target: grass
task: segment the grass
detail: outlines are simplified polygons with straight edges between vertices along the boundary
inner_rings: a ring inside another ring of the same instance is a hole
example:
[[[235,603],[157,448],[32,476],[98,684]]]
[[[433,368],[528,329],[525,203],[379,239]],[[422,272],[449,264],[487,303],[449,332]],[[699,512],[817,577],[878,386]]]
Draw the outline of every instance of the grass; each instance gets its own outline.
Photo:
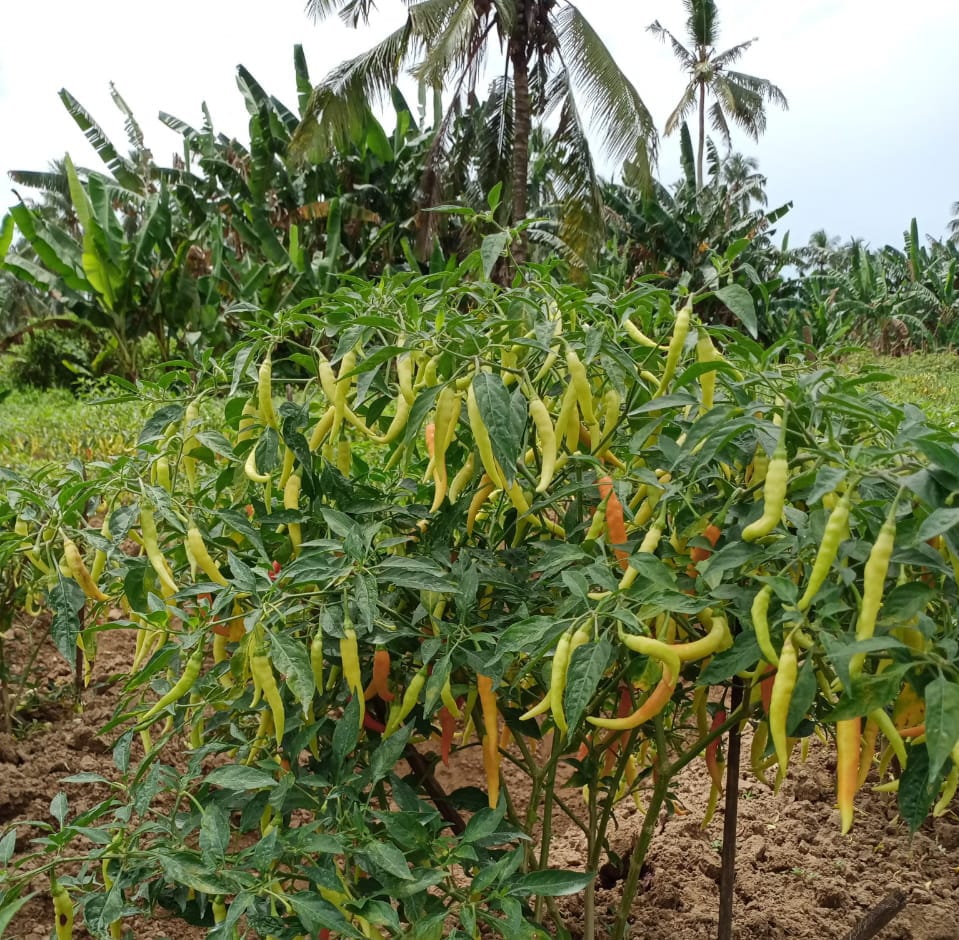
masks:
[[[138,434],[152,406],[135,402],[116,404],[97,404],[90,400],[79,399],[64,390],[15,390],[0,399],[0,466],[7,466],[21,473],[51,463],[61,465],[74,458],[84,461],[107,458],[131,451],[135,445]]]
[[[959,430],[959,356],[949,353],[916,353],[901,357],[880,356],[865,352],[860,352],[844,359],[844,368],[850,371],[879,371],[892,376],[892,381],[877,383],[877,390],[885,397],[898,404],[914,404],[923,409],[934,422],[954,430]]]

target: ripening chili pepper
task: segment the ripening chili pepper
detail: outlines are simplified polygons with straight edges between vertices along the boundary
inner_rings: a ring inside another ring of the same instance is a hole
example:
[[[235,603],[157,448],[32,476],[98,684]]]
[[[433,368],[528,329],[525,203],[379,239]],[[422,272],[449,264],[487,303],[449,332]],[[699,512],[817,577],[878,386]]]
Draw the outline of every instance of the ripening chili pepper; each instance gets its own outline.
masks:
[[[566,347],[566,362],[578,406],[584,421],[591,430],[597,424],[594,407],[591,387],[586,369],[575,350],[570,346]]]
[[[776,670],[772,669],[766,676],[761,679],[759,684],[760,690],[760,698],[764,713],[768,716],[770,711],[773,691],[776,675]]]
[[[707,745],[705,753],[705,762],[714,787],[721,792],[723,787],[723,769],[718,758],[719,747],[721,738],[717,737]],[[714,731],[726,721],[727,715],[724,709],[718,709],[715,713],[709,730]]]
[[[654,554],[661,540],[666,522],[666,509],[664,505],[644,537],[636,553],[637,555]],[[618,590],[627,590],[633,583],[638,574],[638,568],[628,566],[619,583]]]
[[[535,426],[541,457],[540,477],[535,492],[542,493],[547,490],[555,473],[557,457],[557,436],[548,409],[541,399],[534,392],[529,401],[529,412]]]
[[[656,341],[644,333],[632,320],[627,317],[623,321],[623,327],[625,331],[637,344],[650,349],[658,349],[662,348]]]
[[[367,701],[377,695],[383,702],[391,702],[396,697],[390,690],[388,684],[391,665],[389,651],[383,647],[375,651],[373,659],[373,669],[371,681],[364,692],[364,696]]]
[[[272,393],[272,363],[271,352],[268,351],[258,370],[258,376],[256,394],[260,420],[265,426],[274,428],[278,426],[277,415],[273,404]]]
[[[841,542],[847,535],[853,488],[849,486],[830,514],[824,530],[823,537],[811,570],[805,591],[797,602],[797,607],[801,612],[806,610],[825,581],[838,553]]]
[[[498,710],[496,698],[490,677],[477,673],[477,689],[480,701],[484,725],[483,748],[484,766],[487,784],[489,805],[491,809],[495,809],[498,803],[500,782],[500,754],[498,744]]]
[[[282,567],[277,560],[273,560],[267,574],[270,581],[275,582],[279,576],[282,569]]]
[[[282,745],[282,741],[285,729],[285,708],[278,688],[271,661],[266,646],[257,649],[251,659],[250,666],[255,685],[259,687],[262,696],[271,710],[274,731],[278,750]]]
[[[65,537],[63,541],[64,547],[64,553],[69,571],[74,580],[78,583],[86,596],[92,600],[99,601],[107,600],[108,596],[102,592],[95,582],[86,566],[77,546],[70,538]]]
[[[283,491],[283,501],[284,509],[296,512],[299,508],[299,499],[302,482],[301,474],[291,473],[286,481]],[[291,554],[294,558],[298,555],[302,539],[302,531],[301,524],[297,522],[290,522],[287,527],[291,545]]]
[[[787,721],[789,709],[798,676],[798,653],[791,633],[784,643],[772,689],[772,694],[769,710],[769,728],[779,767],[779,776],[781,780],[786,775],[790,750],[787,737]]]
[[[358,640],[353,626],[347,621],[344,631],[344,635],[339,644],[344,677],[351,694],[357,698],[359,703],[361,723],[365,710],[365,701],[361,670],[359,659]]]
[[[55,918],[55,931],[57,940],[73,940],[74,910],[73,901],[65,888],[54,879],[51,888]]]
[[[183,674],[167,693],[160,698],[140,719],[141,724],[153,718],[169,705],[176,702],[190,691],[198,678],[202,668],[204,653],[204,645],[202,639],[185,664]]]
[[[587,721],[596,726],[614,730],[624,731],[635,728],[659,715],[671,699],[677,683],[678,675],[670,672],[670,667],[664,664],[661,680],[635,712],[623,718],[604,719],[591,716],[587,717]]]
[[[779,439],[767,469],[763,488],[764,506],[762,516],[745,527],[740,535],[745,542],[754,541],[771,533],[781,520],[786,498],[788,482],[788,454],[786,448],[786,423],[784,420]]]
[[[764,658],[773,666],[777,666],[779,662],[779,657],[772,642],[768,622],[768,610],[773,593],[773,585],[765,584],[756,595],[751,606],[751,619],[757,643]]]
[[[859,616],[856,623],[856,640],[864,640],[873,636],[878,615],[882,602],[884,585],[895,543],[896,533],[896,517],[897,501],[894,501],[871,550],[864,569],[862,601]]]
[[[214,922],[216,924],[224,922],[227,916],[227,908],[221,896],[217,895],[213,900],[211,905]]]
[[[397,731],[402,723],[412,711],[419,699],[420,694],[428,678],[428,669],[424,666],[412,677],[399,705],[391,708],[389,717],[387,721],[384,737],[388,737]]]
[[[367,730],[382,734],[387,730],[385,724],[377,719],[369,713],[364,711],[363,722],[363,727]]]
[[[702,659],[718,651],[731,640],[727,622],[723,616],[710,616],[708,610],[706,618],[710,623],[710,628],[707,634],[697,640],[685,643],[669,644],[669,649],[682,661],[694,661]]]
[[[142,542],[148,558],[159,580],[165,597],[169,597],[178,590],[171,570],[159,547],[154,515],[152,509],[145,504],[140,505],[140,519]]]
[[[888,741],[900,763],[901,768],[904,769],[907,763],[907,753],[901,730],[897,728],[893,720],[883,708],[876,708],[868,713],[869,718]]]
[[[466,528],[467,535],[471,535],[475,526],[476,518],[486,501],[497,487],[491,480],[486,473],[481,479],[480,484],[470,503],[467,511]]]
[[[471,451],[460,470],[456,473],[453,479],[450,483],[447,495],[451,503],[455,503],[459,498],[463,491],[472,479],[475,469],[475,452]]]
[[[444,766],[449,766],[449,759],[451,748],[456,726],[456,719],[445,704],[440,710],[439,715],[439,719],[441,731],[441,741],[440,756]]]
[[[717,353],[710,336],[704,327],[700,326],[696,345],[697,363],[710,363],[718,361],[720,357]],[[701,413],[705,413],[713,408],[714,401],[716,378],[716,370],[702,372],[699,377],[701,392]]]
[[[549,690],[547,694],[553,719],[557,729],[561,735],[565,735],[567,731],[567,724],[564,711],[563,702],[570,653],[571,631],[566,631],[560,637],[552,660]]]
[[[629,552],[619,546],[627,544],[627,535],[625,526],[623,505],[615,491],[611,477],[604,476],[596,480],[601,499],[605,501],[605,515],[606,527],[609,539],[622,570],[626,571],[628,567]]]
[[[349,392],[353,379],[351,374],[355,367],[357,358],[355,349],[350,349],[345,352],[340,361],[332,403],[334,407],[334,418],[330,433],[331,438],[335,440],[339,434],[346,411]]]
[[[670,340],[663,373],[656,391],[653,397],[658,397],[664,393],[676,372],[690,327],[692,304],[690,300],[677,312],[672,335]]]
[[[852,826],[854,811],[854,800],[856,792],[859,772],[860,740],[861,719],[857,717],[851,719],[838,721],[836,729],[837,753],[837,798],[840,814],[842,835],[847,834]]]
[[[199,530],[195,525],[190,525],[187,535],[187,545],[198,566],[210,580],[221,586],[228,586],[228,581],[222,574],[210,555]]]
[[[861,789],[864,784],[872,766],[877,738],[879,733],[879,725],[873,720],[868,717],[862,731],[859,760],[859,771],[857,776],[856,787],[857,791]]]

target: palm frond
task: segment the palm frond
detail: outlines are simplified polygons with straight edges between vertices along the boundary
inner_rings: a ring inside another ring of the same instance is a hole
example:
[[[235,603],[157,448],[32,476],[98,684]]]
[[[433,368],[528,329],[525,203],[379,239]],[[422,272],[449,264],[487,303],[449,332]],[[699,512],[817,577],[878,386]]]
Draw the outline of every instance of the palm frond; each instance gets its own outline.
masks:
[[[10,170],[7,174],[11,180],[20,185],[64,196],[69,196],[69,186],[65,172]]]
[[[647,159],[655,159],[657,137],[653,119],[636,89],[621,70],[593,28],[572,3],[567,3],[557,17],[557,33],[561,41],[561,54],[574,86],[583,92],[586,104],[590,111],[591,122],[602,135],[607,153],[615,162],[634,158],[639,151],[645,151]]]
[[[333,152],[338,141],[349,139],[358,127],[358,122],[371,101],[380,99],[396,82],[403,62],[408,54],[412,40],[410,24],[409,20],[370,50],[339,65],[313,91],[303,117],[291,140],[291,153],[302,156],[311,151],[319,158]]]
[[[711,126],[721,135],[727,146],[730,144],[731,138],[730,131],[724,110],[720,101],[716,101],[709,109],[710,119]]]
[[[770,101],[788,111],[788,101],[780,88],[768,80],[740,72],[727,70],[723,73],[727,79],[764,100]]]
[[[577,107],[569,72],[564,68],[555,73],[549,96],[555,95],[560,104],[559,124],[551,142],[556,158],[554,169],[556,194],[562,205],[559,237],[579,258],[593,257],[602,235],[602,193],[597,179],[588,141],[586,128]]]
[[[454,4],[448,5],[447,15],[439,31],[431,35],[425,58],[413,70],[413,76],[431,86],[442,86],[451,73],[460,73],[463,69],[476,68],[473,64],[482,51],[483,41],[477,42],[477,28],[479,21],[474,0],[455,0]]]
[[[308,105],[312,89],[307,61],[302,45],[296,44],[294,48],[294,67],[298,100],[298,110],[300,118],[302,118]]]
[[[719,18],[718,9],[714,0],[683,0],[687,13],[687,35],[692,39],[696,45],[703,47],[711,47],[715,46],[719,30]]]
[[[696,57],[693,53],[686,49],[678,39],[668,30],[661,26],[658,20],[647,26],[647,31],[652,33],[659,38],[665,43],[669,43],[672,47],[674,53],[686,71],[690,71],[695,67]]]
[[[694,108],[697,102],[699,87],[696,82],[691,81],[687,86],[680,100],[668,117],[665,126],[664,131],[667,136],[673,133],[677,127],[683,125]]]
[[[338,13],[341,19],[348,25],[355,27],[362,21],[368,25],[370,12],[376,8],[375,0],[307,0],[305,9],[309,17],[315,21],[319,21],[327,18],[334,13]]]
[[[720,53],[714,55],[710,57],[710,61],[715,68],[720,69],[724,69],[738,61],[742,56],[759,38],[754,36],[754,38],[738,44]]]

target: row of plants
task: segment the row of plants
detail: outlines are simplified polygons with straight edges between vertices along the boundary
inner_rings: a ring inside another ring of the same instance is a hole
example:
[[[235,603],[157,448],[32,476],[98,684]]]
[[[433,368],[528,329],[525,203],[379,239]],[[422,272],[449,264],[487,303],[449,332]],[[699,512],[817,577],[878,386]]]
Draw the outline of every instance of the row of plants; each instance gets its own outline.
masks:
[[[912,830],[951,805],[959,778],[959,684],[955,636],[959,455],[953,436],[872,392],[868,375],[845,376],[756,341],[756,308],[738,280],[736,247],[711,259],[712,273],[696,288],[640,282],[627,292],[564,285],[549,268],[528,267],[510,289],[490,283],[490,245],[447,273],[346,281],[332,294],[272,313],[246,311],[243,340],[199,370],[173,366],[161,383],[129,385],[129,397],[155,404],[133,453],[42,477],[2,472],[0,562],[15,605],[52,610],[51,637],[64,657],[93,659],[108,630],[134,631],[137,646],[116,715],[107,726],[117,772],[108,797],[77,817],[59,796],[50,820],[23,821],[45,833],[17,856],[15,826],[1,837],[0,925],[13,922],[36,877],[48,874],[62,937],[79,915],[93,936],[118,937],[126,920],[161,908],[217,937],[358,937],[597,936],[596,872],[608,860],[624,871],[621,904],[605,927],[624,938],[645,855],[677,774],[692,763],[711,779],[711,806],[736,794],[741,733],[751,728],[750,769],[777,787],[816,733],[835,741],[837,831],[850,832],[861,786],[898,790],[898,809]],[[551,826],[562,813],[585,837],[583,870],[557,871],[550,862]],[[629,860],[610,856],[619,802],[637,803],[641,826]],[[475,761],[483,768],[475,784],[445,793],[432,770],[437,762]],[[583,892],[583,922],[568,923],[555,897]],[[80,774],[68,783],[104,783]]]

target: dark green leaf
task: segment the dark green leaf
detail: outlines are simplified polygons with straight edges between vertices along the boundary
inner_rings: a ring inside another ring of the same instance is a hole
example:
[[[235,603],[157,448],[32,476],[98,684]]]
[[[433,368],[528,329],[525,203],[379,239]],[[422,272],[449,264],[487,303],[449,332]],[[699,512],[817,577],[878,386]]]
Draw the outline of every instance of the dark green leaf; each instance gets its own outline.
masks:
[[[413,880],[406,858],[396,846],[388,843],[372,842],[366,845],[356,853],[358,859],[366,859],[368,863],[366,867],[373,869],[378,869],[402,880]]]
[[[370,765],[373,783],[385,778],[394,770],[402,757],[407,744],[414,728],[413,723],[406,723],[397,732],[381,741],[378,747],[374,750]]]
[[[959,508],[939,507],[932,512],[921,524],[916,537],[916,541],[924,542],[948,531],[959,523]]]
[[[199,846],[205,862],[215,867],[224,857],[230,843],[230,823],[229,816],[223,808],[214,802],[204,807],[199,834]]]
[[[574,894],[584,890],[595,878],[595,873],[584,873],[569,871],[546,870],[532,872],[519,876],[512,884],[508,893],[515,896],[564,896]]]
[[[714,656],[700,674],[697,680],[697,685],[714,685],[722,683],[738,673],[750,668],[759,661],[760,651],[754,632],[748,631],[736,635],[732,647]]]
[[[147,443],[158,440],[162,437],[167,427],[173,422],[181,420],[184,412],[183,406],[178,404],[170,404],[160,408],[148,419],[140,433],[138,440],[138,446],[142,446]]]
[[[294,698],[300,703],[304,716],[307,715],[315,693],[315,683],[308,654],[304,642],[284,634],[269,632],[269,638],[271,649],[271,657],[273,664],[281,675],[285,684],[293,694]]]
[[[959,684],[947,680],[942,675],[926,685],[924,693],[925,704],[926,746],[929,757],[929,781],[938,781],[943,767],[953,748],[959,740]]]
[[[807,716],[817,695],[818,687],[815,675],[813,657],[808,655],[803,662],[799,671],[787,714],[786,729],[787,735],[794,735]]]
[[[493,452],[502,469],[508,485],[515,479],[515,466],[522,443],[521,437],[516,434],[511,409],[511,397],[500,376],[496,374],[481,372],[474,377],[473,386],[480,417],[488,432],[492,445]]]
[[[208,784],[218,786],[228,790],[241,791],[268,789],[276,786],[277,782],[272,774],[256,768],[238,765],[229,765],[213,769],[205,779]]]
[[[354,696],[349,702],[344,710],[342,719],[336,723],[332,738],[332,748],[334,757],[342,765],[355,748],[359,739],[360,727],[360,704]]]
[[[53,641],[57,649],[71,667],[74,665],[77,653],[77,640],[80,630],[79,611],[85,606],[85,597],[82,590],[74,580],[61,578],[48,594],[49,603],[53,610],[53,616],[50,629]]]
[[[939,790],[940,778],[930,779],[929,768],[929,755],[925,747],[912,747],[909,752],[909,759],[900,779],[898,794],[898,805],[900,814],[907,823],[911,832],[916,832],[926,818]]]
[[[755,339],[758,335],[758,326],[754,302],[748,291],[739,284],[730,284],[715,291],[716,295],[741,322],[751,336]]]
[[[484,236],[479,250],[482,263],[483,275],[485,279],[489,280],[493,268],[498,260],[502,255],[508,243],[509,235],[505,231]]]
[[[598,642],[585,644],[575,650],[570,660],[564,699],[564,707],[570,736],[575,731],[613,656],[613,647],[606,638],[602,637]]]

